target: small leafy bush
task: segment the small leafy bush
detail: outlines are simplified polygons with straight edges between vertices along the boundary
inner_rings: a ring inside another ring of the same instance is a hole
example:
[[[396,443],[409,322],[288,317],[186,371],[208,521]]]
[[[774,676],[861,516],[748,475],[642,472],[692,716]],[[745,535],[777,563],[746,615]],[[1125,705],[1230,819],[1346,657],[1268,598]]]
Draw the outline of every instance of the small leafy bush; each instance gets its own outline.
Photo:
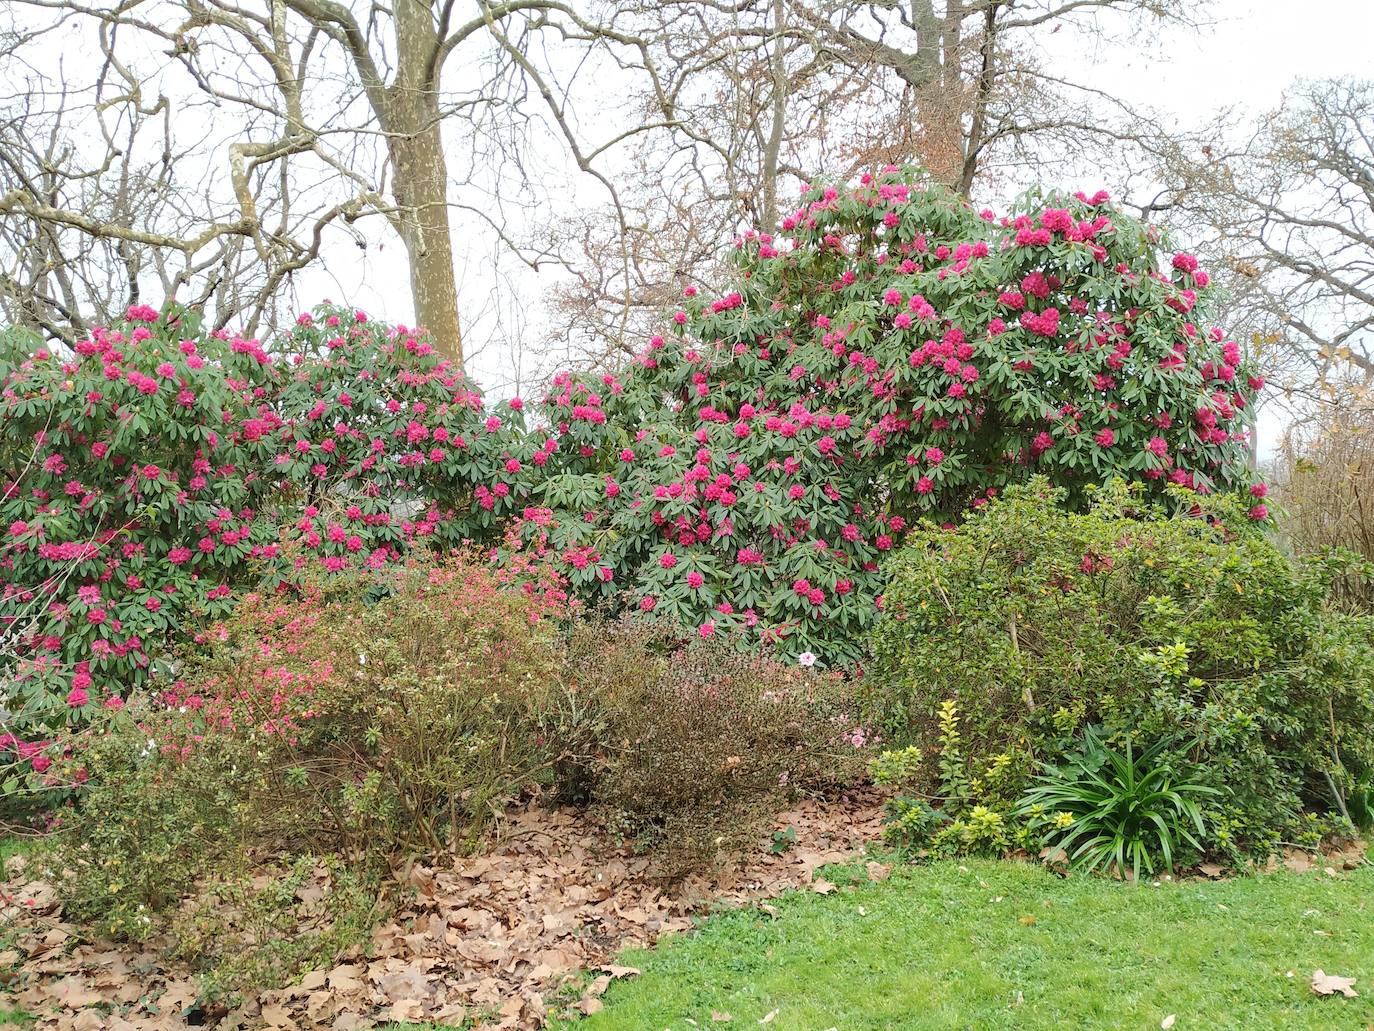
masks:
[[[377,889],[371,878],[353,871],[335,857],[321,858],[306,854],[246,877],[217,878],[201,885],[197,896],[175,913],[171,921],[172,957],[202,973],[202,997],[213,1000],[242,989],[280,988],[312,968],[332,964],[336,956],[366,940],[378,913]]]
[[[1112,748],[1091,726],[1086,732],[1082,751],[1058,764],[1046,766],[1023,797],[1018,815],[1026,819],[1031,830],[1041,834],[1041,844],[1072,866],[1094,872],[1114,871],[1120,877],[1129,869],[1137,881],[1142,867],[1152,875],[1160,865],[1172,873],[1176,858],[1186,846],[1195,855],[1202,852],[1205,829],[1200,802],[1220,792],[1196,780],[1196,772],[1170,761],[1166,741],[1138,751],[1129,735],[1121,748]]]
[[[211,735],[183,756],[166,757],[159,750],[165,731],[179,730],[183,723],[165,710],[148,711],[135,706],[105,716],[92,726],[94,743],[80,760],[91,776],[81,806],[64,811],[57,868],[65,872],[60,885],[66,913],[114,939],[141,941],[161,929],[161,918],[192,892],[196,881],[213,869],[226,879],[246,874],[248,827],[256,822],[261,848],[280,843],[290,828],[275,825],[270,834],[254,818],[255,813],[274,814],[262,763],[252,743],[225,735]]]
[[[564,794],[585,799],[603,812],[612,828],[654,855],[657,874],[672,880],[709,866],[720,853],[755,840],[778,801],[791,793],[851,783],[862,776],[872,735],[859,723],[852,688],[840,675],[785,665],[754,652],[742,651],[727,640],[687,635],[668,624],[621,620],[583,623],[572,631],[560,704],[550,731],[565,761],[559,768]]]
[[[1092,506],[1082,513],[1065,508],[1065,491],[1041,479],[1008,490],[956,529],[924,527],[892,562],[883,618],[872,636],[871,703],[890,742],[917,744],[927,756],[919,786],[952,819],[946,834],[965,833],[959,822],[981,805],[979,840],[992,841],[996,814],[1013,848],[1034,844],[1015,810],[1041,764],[1058,765],[1075,752],[1087,726],[1098,725],[1108,740],[1192,741],[1198,779],[1222,793],[1202,800],[1208,832],[1203,846],[1230,860],[1266,855],[1284,841],[1310,841],[1317,829],[1307,813],[1339,812],[1348,786],[1374,756],[1374,621],[1328,605],[1329,584],[1342,573],[1367,574],[1358,563],[1340,557],[1294,563],[1233,500],[1180,491],[1164,502],[1150,502],[1141,490],[1119,483],[1085,492]]]
[[[74,913],[121,937],[143,937],[201,884],[235,885],[256,866],[308,855],[339,854],[351,872],[364,879],[384,873],[399,854],[468,845],[498,806],[533,782],[548,763],[537,729],[557,663],[550,600],[539,592],[509,587],[496,569],[458,555],[430,563],[410,562],[362,582],[335,580],[273,595],[250,595],[207,635],[206,652],[190,659],[182,679],[157,698],[143,698],[110,715],[85,752],[70,759],[91,772],[86,793],[67,818],[64,892]]]

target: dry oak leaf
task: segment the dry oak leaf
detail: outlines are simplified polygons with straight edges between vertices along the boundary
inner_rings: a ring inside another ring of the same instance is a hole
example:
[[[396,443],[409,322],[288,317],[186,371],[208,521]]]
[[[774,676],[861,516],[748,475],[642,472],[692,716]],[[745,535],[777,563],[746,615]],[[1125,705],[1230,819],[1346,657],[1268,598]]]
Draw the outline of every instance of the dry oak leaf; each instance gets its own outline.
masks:
[[[891,864],[886,864],[873,861],[869,861],[866,865],[866,872],[871,882],[880,883],[888,879],[891,873]]]
[[[816,894],[827,895],[837,890],[836,886],[823,878],[817,878],[812,885],[812,889]]]
[[[105,1000],[102,994],[90,989],[83,978],[78,975],[72,974],[46,987],[47,994],[61,1005],[74,1010],[83,1010]]]
[[[330,987],[337,992],[359,991],[366,986],[360,978],[363,972],[361,965],[351,964],[336,966],[328,975],[328,982]]]
[[[712,1010],[710,1014],[712,1022],[731,1022],[734,1018],[730,1013],[726,1012]]]
[[[168,982],[165,992],[155,1001],[160,1012],[165,1013],[169,1012],[180,1013],[198,1000],[199,992],[194,984],[189,981]]]
[[[400,970],[384,973],[375,978],[380,989],[391,1003],[408,1002],[428,995],[427,979],[419,969],[412,966]]]
[[[1357,998],[1358,994],[1353,987],[1356,979],[1327,974],[1320,969],[1316,969],[1313,973],[1311,980],[1311,987],[1314,993],[1325,996],[1332,995],[1338,993],[1348,998]]]

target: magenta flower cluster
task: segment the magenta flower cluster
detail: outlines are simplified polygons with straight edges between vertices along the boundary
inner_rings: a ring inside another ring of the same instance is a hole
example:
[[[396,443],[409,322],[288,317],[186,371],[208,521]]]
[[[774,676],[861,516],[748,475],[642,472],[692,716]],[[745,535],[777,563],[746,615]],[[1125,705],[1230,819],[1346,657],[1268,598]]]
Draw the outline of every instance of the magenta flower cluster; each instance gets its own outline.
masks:
[[[558,441],[542,493],[555,525],[544,529],[571,584],[590,598],[629,597],[640,610],[670,616],[706,635],[742,630],[771,642],[787,656],[814,655],[832,662],[861,658],[865,631],[880,611],[884,560],[918,518],[951,524],[1010,484],[1044,473],[1078,499],[1084,486],[1117,477],[1209,491],[1247,488],[1249,413],[1262,380],[1221,330],[1195,321],[1210,280],[1190,255],[1158,256],[1146,229],[1109,205],[1107,195],[1028,198],[1028,209],[999,219],[893,168],[847,187],[809,189],[779,235],[751,233],[736,241],[737,282],[716,299],[688,286],[668,325],[621,375],[558,376],[540,409]],[[1265,505],[1256,504],[1250,517],[1267,519]]]

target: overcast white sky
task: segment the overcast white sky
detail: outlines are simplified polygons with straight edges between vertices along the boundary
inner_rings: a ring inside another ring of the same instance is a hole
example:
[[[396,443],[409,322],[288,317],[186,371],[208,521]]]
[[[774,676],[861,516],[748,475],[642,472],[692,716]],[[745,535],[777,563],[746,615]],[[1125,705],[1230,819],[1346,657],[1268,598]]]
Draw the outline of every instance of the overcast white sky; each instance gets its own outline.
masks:
[[[1108,90],[1136,106],[1150,107],[1181,127],[1194,126],[1222,107],[1253,115],[1274,108],[1294,78],[1374,74],[1370,51],[1374,33],[1374,0],[1208,0],[1197,8],[1212,25],[1199,36],[1172,28],[1129,42],[1097,43],[1064,31],[1048,39],[1047,52],[1055,66],[1063,65],[1079,82]],[[477,237],[459,232],[460,291],[471,344],[487,343],[470,361],[472,375],[491,392],[502,395],[528,388],[540,364],[532,352],[550,324],[540,299],[553,274],[538,276],[520,268],[489,245],[462,250]],[[395,322],[411,319],[408,284],[399,244],[392,242],[365,257],[350,246],[326,271],[313,271],[299,282],[301,297],[345,299]],[[1262,450],[1269,451],[1281,425],[1273,415],[1261,423]],[[595,186],[584,182],[568,185],[594,202]],[[1066,183],[1057,185],[1095,189],[1099,183]],[[569,164],[562,156],[549,154],[550,165]],[[525,340],[526,354],[507,342]],[[728,243],[731,227],[722,227],[722,244]]]

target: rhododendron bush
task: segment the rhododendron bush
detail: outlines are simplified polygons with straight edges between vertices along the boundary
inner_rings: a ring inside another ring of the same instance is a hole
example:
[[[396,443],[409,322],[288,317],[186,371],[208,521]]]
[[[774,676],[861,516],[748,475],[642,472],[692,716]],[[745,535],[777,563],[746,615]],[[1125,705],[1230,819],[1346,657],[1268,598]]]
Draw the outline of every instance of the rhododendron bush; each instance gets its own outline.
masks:
[[[530,564],[548,561],[561,588],[684,625],[703,638],[732,635],[804,665],[858,660],[882,599],[882,562],[919,520],[954,521],[1013,482],[1043,473],[1080,504],[1084,486],[1117,476],[1208,491],[1251,489],[1250,517],[1265,520],[1264,486],[1247,480],[1249,410],[1261,382],[1225,334],[1197,321],[1209,280],[1187,254],[1165,261],[1145,228],[1096,197],[1028,195],[1009,217],[980,213],[909,172],[891,170],[848,187],[810,189],[777,238],[753,233],[737,241],[734,287],[716,298],[689,289],[664,329],[626,369],[555,377],[529,429],[519,400],[492,405],[418,333],[329,306],[303,317],[290,335],[265,343],[200,330],[191,312],[131,308],[125,325],[96,332],[67,354],[0,346],[0,634],[4,634],[5,744],[44,773],[58,732],[139,688],[167,644],[192,638],[201,619],[224,616],[244,590],[290,584],[309,572],[381,569],[422,545],[442,551],[467,540],[486,543],[514,580],[550,584]]]
[[[1106,203],[1106,197],[1028,195],[1007,218],[976,212],[945,191],[924,186],[910,173],[892,171],[847,188],[813,188],[775,236],[750,234],[737,242],[735,288],[716,298],[688,289],[666,328],[622,375],[559,376],[542,410],[557,432],[544,499],[551,509],[541,527],[576,587],[594,597],[630,592],[638,608],[687,623],[706,636],[748,627],[792,657],[856,660],[881,598],[881,560],[922,516],[951,521],[1033,473],[1047,475],[1079,504],[1083,486],[1117,476],[1208,491],[1247,486],[1247,425],[1252,396],[1263,384],[1225,334],[1197,321],[1209,278],[1187,254],[1160,264],[1148,230]],[[1251,500],[1253,519],[1266,519],[1267,509]]]
[[[5,741],[43,773],[51,759],[33,733],[83,722],[99,705],[114,705],[146,679],[161,647],[191,634],[196,620],[225,615],[242,589],[294,580],[307,571],[382,567],[418,545],[445,547],[491,532],[511,507],[522,415],[509,404],[488,408],[468,381],[412,331],[370,323],[363,314],[329,307],[301,318],[292,335],[271,345],[200,330],[191,314],[133,307],[124,326],[96,332],[67,355],[23,352],[12,344],[0,357],[0,526],[6,534],[0,552],[1,676],[7,685]]]

